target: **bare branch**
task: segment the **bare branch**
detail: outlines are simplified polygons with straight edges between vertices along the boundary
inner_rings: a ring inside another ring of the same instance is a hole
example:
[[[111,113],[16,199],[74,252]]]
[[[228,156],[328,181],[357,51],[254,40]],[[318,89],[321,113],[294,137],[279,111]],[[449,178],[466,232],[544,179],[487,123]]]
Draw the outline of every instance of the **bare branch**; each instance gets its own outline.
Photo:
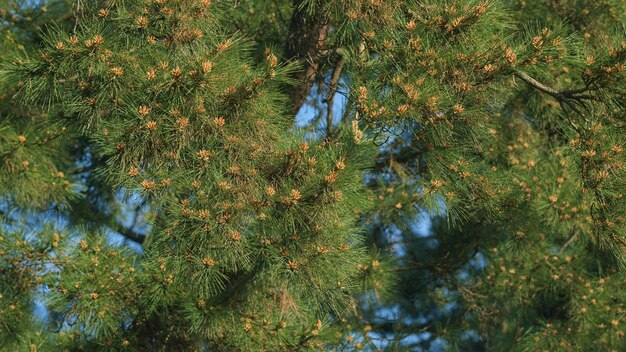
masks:
[[[145,239],[147,237],[143,235],[136,232],[131,228],[127,228],[120,224],[118,224],[116,228],[114,230],[126,238],[134,242],[142,245]]]
[[[583,94],[595,89],[589,84],[583,88],[559,91],[540,82],[523,72],[515,72],[514,75],[533,87],[555,98],[560,102],[568,104],[578,104],[584,108],[586,108],[585,100],[597,100],[597,98],[590,94]]]
[[[345,59],[342,55],[334,68],[329,87],[329,92],[327,98],[327,136],[332,136],[333,116],[334,98],[338,88],[342,70],[345,63]]]
[[[567,247],[575,241],[578,235],[578,232],[575,232],[561,248],[560,247],[559,254],[562,254]]]
[[[599,98],[587,93],[595,89],[592,82],[587,83],[583,88],[559,91],[540,82],[523,72],[516,72],[513,74],[534,88],[553,97],[557,100],[564,111],[569,122],[577,132],[579,128],[566,111],[566,107],[573,111],[578,115],[584,118],[584,114],[581,108],[588,112],[590,109],[587,101],[597,101]]]
[[[541,83],[533,78],[527,74],[523,72],[516,72],[514,75],[533,87],[556,98],[558,95],[560,93],[556,90]]]

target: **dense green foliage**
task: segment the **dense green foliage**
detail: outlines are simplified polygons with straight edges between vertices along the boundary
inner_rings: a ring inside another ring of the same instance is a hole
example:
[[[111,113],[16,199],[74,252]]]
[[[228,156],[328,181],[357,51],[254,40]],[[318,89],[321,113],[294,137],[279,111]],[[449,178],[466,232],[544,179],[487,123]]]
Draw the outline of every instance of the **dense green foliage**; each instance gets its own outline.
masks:
[[[625,103],[626,93],[626,4],[619,0],[586,1],[438,0],[254,1],[200,0],[26,1],[0,0],[0,346],[17,351],[89,350],[184,351],[408,350],[575,351],[626,349],[626,202]]]

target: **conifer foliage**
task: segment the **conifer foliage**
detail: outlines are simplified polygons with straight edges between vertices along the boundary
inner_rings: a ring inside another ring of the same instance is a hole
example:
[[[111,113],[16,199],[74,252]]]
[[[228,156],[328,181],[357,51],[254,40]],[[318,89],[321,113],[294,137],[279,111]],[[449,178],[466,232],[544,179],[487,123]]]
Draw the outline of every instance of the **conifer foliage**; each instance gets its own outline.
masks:
[[[15,58],[5,81],[17,83],[16,97],[52,112],[49,124],[67,132],[65,144],[76,138],[88,138],[96,156],[105,162],[96,171],[110,186],[149,201],[151,230],[140,262],[121,249],[112,248],[95,234],[36,234],[38,247],[31,248],[18,229],[5,234],[3,253],[16,253],[5,261],[8,270],[19,270],[21,260],[33,267],[22,281],[26,292],[40,281],[49,291],[51,308],[64,315],[58,322],[63,335],[77,334],[75,340],[108,348],[157,348],[168,350],[206,347],[217,350],[288,349],[316,345],[324,312],[344,310],[349,303],[358,264],[363,260],[362,242],[354,225],[356,212],[368,204],[359,181],[374,149],[370,143],[357,144],[349,132],[343,132],[331,141],[305,142],[300,135],[286,131],[288,126],[276,85],[287,79],[291,66],[278,65],[277,57],[269,51],[262,66],[247,59],[248,42],[219,31],[220,8],[208,1],[147,1],[101,9],[80,22],[75,32],[52,31],[35,57]],[[17,151],[5,160],[23,160],[17,169],[7,169],[10,179],[26,183],[33,167],[50,174],[43,161],[26,156],[28,134],[6,136],[6,143]],[[56,195],[31,185],[17,185],[27,194],[16,196],[16,203],[28,206],[31,198],[49,196],[40,202],[57,202]],[[27,332],[9,324],[6,331],[15,338]],[[21,311],[14,324],[25,319]],[[71,188],[56,180],[68,193]],[[41,184],[51,182],[41,176]]]
[[[9,350],[195,351],[400,350],[443,349],[450,350],[624,350],[626,319],[626,225],[624,129],[626,86],[626,6],[622,1],[376,0],[213,1],[209,0],[25,1],[0,1],[0,333],[0,346]]]

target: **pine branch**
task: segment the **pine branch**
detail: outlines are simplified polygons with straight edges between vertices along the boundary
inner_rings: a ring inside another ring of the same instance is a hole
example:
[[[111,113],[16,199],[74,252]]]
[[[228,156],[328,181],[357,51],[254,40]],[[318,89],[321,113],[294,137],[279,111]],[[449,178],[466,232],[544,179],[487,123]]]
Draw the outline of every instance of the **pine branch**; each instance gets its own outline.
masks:
[[[587,93],[594,90],[593,82],[588,82],[584,88],[559,91],[540,82],[523,72],[515,72],[514,75],[522,80],[532,87],[555,98],[565,111],[566,106],[580,116],[585,116],[580,109],[583,109],[589,112],[589,107],[586,101],[594,100],[598,100],[596,97]],[[579,128],[572,120],[568,115],[567,117],[570,123],[578,132]]]
[[[522,80],[531,86],[535,88],[556,98],[558,95],[560,93],[556,90],[552,88],[547,86],[536,80],[527,74],[523,72],[516,72],[514,75]]]

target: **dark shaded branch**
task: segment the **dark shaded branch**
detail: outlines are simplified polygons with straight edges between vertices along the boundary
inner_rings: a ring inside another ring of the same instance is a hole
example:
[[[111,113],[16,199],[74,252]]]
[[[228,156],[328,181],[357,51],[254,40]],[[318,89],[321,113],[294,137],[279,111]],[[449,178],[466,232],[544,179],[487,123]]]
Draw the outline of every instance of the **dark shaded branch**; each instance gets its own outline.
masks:
[[[436,329],[432,321],[428,321],[424,323],[407,323],[402,321],[396,320],[392,320],[388,321],[384,321],[372,324],[373,331],[384,336],[387,335],[392,335],[400,333],[412,333],[417,334],[421,333],[426,332],[436,333]]]
[[[146,236],[143,235],[136,232],[130,228],[127,228],[120,224],[118,224],[118,225],[114,230],[126,238],[130,240],[139,244],[143,244],[144,240],[145,240]]]
[[[293,111],[296,112],[302,105],[305,101],[310,91],[311,85],[318,71],[321,59],[326,55],[325,44],[328,37],[329,27],[329,19],[327,15],[323,13],[317,13],[313,14],[309,13],[304,0],[293,0],[293,12],[290,23],[290,31],[288,37],[285,51],[287,59],[293,60],[297,60],[304,68],[295,73],[293,77],[297,82],[296,86],[290,89],[290,98],[292,103]]]
[[[141,214],[141,209],[146,205],[147,201],[145,197],[140,204],[135,207],[134,212],[133,219],[130,227],[128,229],[122,225],[117,223],[116,231],[125,237],[139,244],[143,244],[147,236],[147,235],[137,233],[133,230],[137,224],[139,218]]]
[[[327,136],[332,136],[333,120],[333,116],[334,98],[338,88],[342,70],[345,63],[345,59],[342,55],[334,68],[329,87],[329,92],[327,98]]]

